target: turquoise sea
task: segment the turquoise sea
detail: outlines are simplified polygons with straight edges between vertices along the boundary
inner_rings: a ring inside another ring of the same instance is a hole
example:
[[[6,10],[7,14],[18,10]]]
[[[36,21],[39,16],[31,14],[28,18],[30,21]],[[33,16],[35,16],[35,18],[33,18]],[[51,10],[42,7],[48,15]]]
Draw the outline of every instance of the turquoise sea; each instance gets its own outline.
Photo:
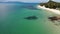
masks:
[[[26,3],[20,4],[12,3],[14,4],[6,3],[0,3],[0,34],[60,34],[60,31],[59,26],[54,25],[54,23],[49,20],[48,17],[53,16],[57,15],[53,13],[42,9],[38,9],[35,7],[39,4],[37,3]],[[29,16],[37,16],[39,18],[35,20],[28,20],[23,18],[28,17]]]

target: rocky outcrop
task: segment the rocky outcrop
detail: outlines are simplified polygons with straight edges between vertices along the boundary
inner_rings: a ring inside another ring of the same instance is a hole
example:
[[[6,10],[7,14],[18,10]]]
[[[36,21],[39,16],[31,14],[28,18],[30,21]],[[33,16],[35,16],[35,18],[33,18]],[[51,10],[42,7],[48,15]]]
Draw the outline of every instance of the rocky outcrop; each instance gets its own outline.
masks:
[[[45,3],[40,3],[40,6],[45,6],[47,8],[54,8],[52,9],[60,8],[60,3],[52,1],[49,1]]]

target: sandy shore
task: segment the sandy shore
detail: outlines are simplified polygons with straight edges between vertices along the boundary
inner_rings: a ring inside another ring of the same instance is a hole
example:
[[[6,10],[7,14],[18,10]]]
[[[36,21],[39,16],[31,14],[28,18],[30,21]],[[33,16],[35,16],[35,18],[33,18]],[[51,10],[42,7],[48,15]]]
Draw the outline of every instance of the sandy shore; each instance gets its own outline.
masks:
[[[53,9],[47,8],[46,8],[43,6],[38,5],[37,8],[40,9],[40,8],[45,10],[49,10],[49,11],[57,14],[60,15],[60,10]]]

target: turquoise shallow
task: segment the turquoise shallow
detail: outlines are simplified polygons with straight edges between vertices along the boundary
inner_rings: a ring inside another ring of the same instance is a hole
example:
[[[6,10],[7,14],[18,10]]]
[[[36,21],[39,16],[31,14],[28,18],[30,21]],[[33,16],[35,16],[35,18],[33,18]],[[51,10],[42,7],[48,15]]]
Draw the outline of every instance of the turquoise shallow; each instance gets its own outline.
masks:
[[[32,4],[34,3],[30,4],[31,3],[22,4],[7,4],[9,3],[5,4],[4,3],[0,4],[0,34],[59,34],[59,32],[60,30],[57,29],[59,29],[56,25],[56,28],[55,25],[50,21],[49,21],[48,17],[52,16],[56,15],[54,14],[42,9],[38,9],[37,10],[36,5],[38,5],[38,3],[34,4],[36,3]],[[37,16],[39,18],[35,20],[28,20],[23,18],[28,17],[29,16]]]

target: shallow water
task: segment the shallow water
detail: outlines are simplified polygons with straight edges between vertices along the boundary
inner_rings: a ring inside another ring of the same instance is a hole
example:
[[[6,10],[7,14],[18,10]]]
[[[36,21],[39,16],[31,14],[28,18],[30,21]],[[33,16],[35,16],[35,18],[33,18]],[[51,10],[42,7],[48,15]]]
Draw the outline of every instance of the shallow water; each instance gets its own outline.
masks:
[[[59,34],[60,31],[58,26],[54,25],[51,21],[48,20],[48,17],[56,15],[56,14],[51,13],[46,11],[42,9],[37,9],[36,6],[37,5],[39,4],[30,4],[26,3],[28,4],[0,4],[0,34]],[[28,20],[23,18],[28,17],[29,16],[37,16],[39,18],[35,20]],[[34,8],[31,8],[32,7]]]

